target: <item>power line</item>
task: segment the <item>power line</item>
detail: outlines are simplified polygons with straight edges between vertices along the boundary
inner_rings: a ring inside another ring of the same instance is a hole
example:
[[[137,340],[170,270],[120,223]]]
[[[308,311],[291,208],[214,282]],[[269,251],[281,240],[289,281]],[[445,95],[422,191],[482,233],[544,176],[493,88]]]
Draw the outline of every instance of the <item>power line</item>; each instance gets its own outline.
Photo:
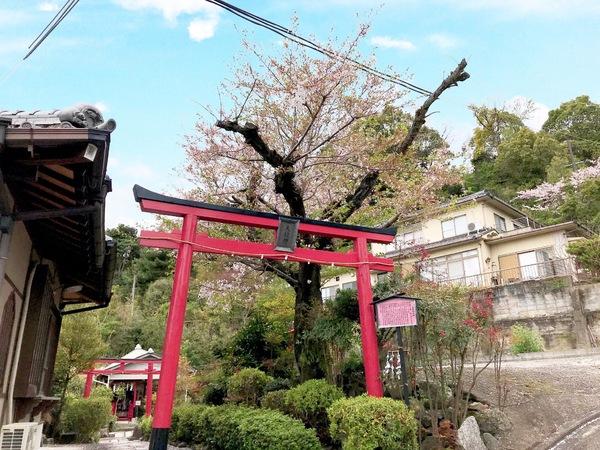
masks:
[[[300,45],[318,52],[333,59],[346,61],[363,71],[387,81],[394,83],[414,92],[427,96],[432,93],[427,90],[400,78],[392,74],[386,73],[366,65],[358,61],[323,47],[316,43],[297,34],[291,30],[271,21],[222,0],[205,0],[208,2],[228,11],[249,22],[269,30]]]
[[[28,47],[30,50],[22,59],[25,60],[35,51],[56,28],[72,10],[78,4],[79,0],[67,0],[63,6],[56,14],[53,18],[46,26],[37,36]]]

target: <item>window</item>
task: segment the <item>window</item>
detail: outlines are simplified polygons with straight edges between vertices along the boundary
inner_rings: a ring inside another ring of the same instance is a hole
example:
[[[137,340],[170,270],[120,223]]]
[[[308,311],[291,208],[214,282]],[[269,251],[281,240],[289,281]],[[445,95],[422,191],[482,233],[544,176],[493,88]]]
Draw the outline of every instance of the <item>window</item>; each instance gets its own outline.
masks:
[[[438,282],[453,281],[470,285],[477,285],[481,282],[480,277],[481,272],[479,263],[478,250],[472,250],[432,259],[422,268],[421,275],[426,280]]]
[[[342,285],[342,289],[344,290],[348,289],[352,290],[356,290],[357,286],[356,281],[352,281],[352,282],[343,283]]]
[[[462,215],[446,220],[442,221],[442,230],[444,238],[448,238],[467,233],[467,222],[466,215]]]
[[[324,301],[334,299],[336,294],[340,287],[336,286],[332,286],[330,287],[326,287],[321,289],[322,294],[322,298]]]
[[[498,232],[503,232],[507,231],[506,224],[506,219],[501,216],[494,213],[495,227]]]

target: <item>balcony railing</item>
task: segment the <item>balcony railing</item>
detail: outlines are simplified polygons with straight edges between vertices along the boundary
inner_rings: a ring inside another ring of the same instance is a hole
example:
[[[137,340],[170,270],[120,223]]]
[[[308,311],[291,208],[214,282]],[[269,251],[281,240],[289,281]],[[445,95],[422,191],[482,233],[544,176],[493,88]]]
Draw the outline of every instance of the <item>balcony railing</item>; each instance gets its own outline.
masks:
[[[544,279],[561,276],[567,276],[576,277],[580,274],[576,269],[575,261],[571,258],[550,260],[535,264],[497,270],[476,275],[466,276],[454,278],[446,278],[442,276],[436,276],[433,281],[442,284],[456,284],[477,287],[491,287],[532,280]]]

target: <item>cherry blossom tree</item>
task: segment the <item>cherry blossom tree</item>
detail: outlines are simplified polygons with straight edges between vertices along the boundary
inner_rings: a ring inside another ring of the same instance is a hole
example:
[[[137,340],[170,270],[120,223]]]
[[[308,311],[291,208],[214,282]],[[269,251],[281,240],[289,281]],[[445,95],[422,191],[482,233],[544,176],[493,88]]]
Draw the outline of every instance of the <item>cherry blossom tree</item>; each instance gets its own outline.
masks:
[[[529,208],[534,210],[545,211],[555,208],[561,204],[565,198],[568,188],[577,189],[585,182],[593,179],[600,178],[600,157],[592,165],[572,172],[569,177],[564,178],[555,183],[544,182],[534,188],[518,192],[517,199],[528,201],[534,202]]]
[[[426,121],[431,105],[448,89],[467,79],[466,61],[462,60],[416,110],[412,124],[386,133],[371,133],[362,125],[366,119],[377,117],[387,106],[403,107],[409,104],[405,92],[395,84],[361,70],[344,58],[360,59],[359,44],[366,35],[368,27],[363,26],[356,37],[341,43],[329,42],[326,47],[342,58],[320,57],[295,44],[284,42],[275,56],[269,56],[247,41],[244,46],[252,61],[241,63],[232,78],[224,82],[220,90],[229,103],[214,114],[217,123],[197,122],[195,134],[188,137],[185,146],[187,154],[186,174],[195,186],[188,194],[192,198],[228,205],[343,223],[359,223],[369,225],[392,225],[403,215],[436,201],[436,194],[442,186],[454,180],[448,148],[440,148],[428,155],[428,164],[420,164],[412,145]],[[321,374],[313,356],[318,350],[310,347],[305,338],[313,323],[321,303],[320,266],[305,263],[297,265],[261,260],[244,262],[259,270],[271,272],[285,280],[295,291],[295,356],[303,380]],[[339,244],[329,239],[304,237],[300,245],[315,248],[332,248]],[[364,64],[374,65],[373,58]]]

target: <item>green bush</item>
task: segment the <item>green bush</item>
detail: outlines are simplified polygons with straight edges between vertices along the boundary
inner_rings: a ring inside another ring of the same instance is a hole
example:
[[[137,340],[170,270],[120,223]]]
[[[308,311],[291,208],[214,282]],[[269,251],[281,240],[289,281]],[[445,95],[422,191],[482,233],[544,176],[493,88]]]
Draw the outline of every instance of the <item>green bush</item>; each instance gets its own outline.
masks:
[[[397,449],[414,450],[419,448],[417,440],[417,423],[412,412],[402,402],[387,398],[377,398],[365,396],[337,400],[328,410],[330,424],[330,433],[334,440],[341,443],[344,450],[393,450]]]
[[[531,329],[519,324],[511,326],[511,352],[514,354],[536,352],[544,351],[543,339],[537,330]]]
[[[151,433],[152,429],[152,417],[150,416],[146,416],[141,419],[140,419],[138,423],[138,427],[142,435],[142,439],[147,440],[151,439],[150,438]]]
[[[111,418],[111,404],[109,400],[105,398],[91,397],[87,399],[67,397],[61,414],[60,429],[62,433],[76,433],[76,442],[96,442],[99,438],[100,429],[108,425]]]
[[[206,405],[196,404],[188,404],[177,407],[173,410],[170,437],[174,442],[195,442],[198,438],[195,434],[205,426],[204,419],[204,412],[210,407]]]
[[[202,394],[202,399],[203,403],[210,405],[222,405],[225,401],[227,394],[227,386],[226,382],[212,382],[207,385],[203,390]]]
[[[112,390],[106,386],[102,385],[96,385],[92,390],[90,396],[92,398],[100,398],[107,399],[110,403],[113,399],[114,395]]]
[[[223,406],[206,406],[196,409],[196,413],[187,422],[190,429],[186,436],[192,440],[182,440],[187,444],[218,450],[313,450],[322,449],[314,431],[305,428],[301,422],[276,411],[236,405],[225,405]],[[179,418],[171,425],[180,428],[183,424],[182,418],[192,411],[189,409],[183,414],[177,411],[184,407],[180,407],[175,409]]]
[[[274,378],[266,384],[264,390],[265,392],[269,392],[289,389],[291,386],[290,380],[286,378]]]
[[[274,379],[258,369],[251,368],[247,368],[241,370],[229,378],[227,394],[228,400],[237,403],[243,403],[252,406],[258,406],[267,384]]]
[[[578,240],[570,243],[567,248],[568,253],[576,256],[577,262],[585,269],[596,275],[600,276],[600,236],[597,236],[587,239]]]
[[[265,408],[279,411],[287,414],[286,401],[287,390],[277,390],[275,391],[268,392],[261,398],[261,407]]]
[[[327,409],[335,401],[344,397],[343,392],[337,387],[328,383],[324,380],[309,380],[287,391],[285,399],[286,408],[292,416],[301,420],[308,426],[315,429],[322,442],[327,443],[329,439]]]

